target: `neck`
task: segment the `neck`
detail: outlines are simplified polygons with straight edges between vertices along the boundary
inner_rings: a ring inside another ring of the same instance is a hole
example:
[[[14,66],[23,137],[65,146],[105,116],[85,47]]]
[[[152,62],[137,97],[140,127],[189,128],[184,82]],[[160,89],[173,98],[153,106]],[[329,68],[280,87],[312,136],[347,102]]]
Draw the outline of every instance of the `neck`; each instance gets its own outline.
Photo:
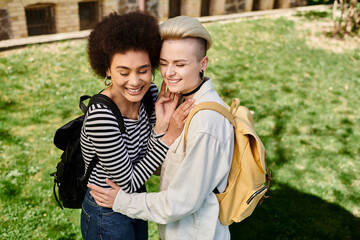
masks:
[[[122,108],[119,108],[123,116],[130,119],[137,120],[139,116],[139,114],[140,102],[136,102],[138,103],[134,103],[128,104],[130,103],[125,104],[121,104]],[[116,103],[118,107],[120,106]]]
[[[192,99],[195,94],[201,87],[205,81],[205,79],[199,79],[199,80],[195,87],[190,91],[186,93],[181,93],[183,97],[187,100],[188,99]]]
[[[119,109],[122,115],[126,117],[127,118],[136,120],[137,118],[138,120],[139,110],[141,102],[130,102],[125,99],[121,94],[115,94],[117,93],[113,91],[115,90],[110,88],[112,87],[108,87],[103,93],[112,99]]]

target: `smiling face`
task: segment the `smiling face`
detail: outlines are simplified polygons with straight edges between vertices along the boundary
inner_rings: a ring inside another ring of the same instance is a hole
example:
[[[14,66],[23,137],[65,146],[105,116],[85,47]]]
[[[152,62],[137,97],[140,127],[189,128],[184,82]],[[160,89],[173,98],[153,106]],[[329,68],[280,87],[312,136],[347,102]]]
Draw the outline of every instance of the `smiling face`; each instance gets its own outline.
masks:
[[[162,46],[160,57],[160,64],[161,74],[168,87],[171,92],[175,92],[186,93],[190,92],[194,89],[201,83],[201,79],[199,73],[203,70],[205,71],[207,65],[208,59],[206,56],[200,60],[198,56],[198,50],[199,48],[197,39],[189,38],[184,39],[172,39],[164,40]]]
[[[125,53],[117,53],[113,56],[110,67],[107,71],[107,75],[111,77],[112,82],[111,89],[112,94],[117,98],[124,104],[139,103],[145,94],[148,90],[151,84],[152,73],[151,70],[151,65],[148,53],[144,51],[136,51],[130,50]]]

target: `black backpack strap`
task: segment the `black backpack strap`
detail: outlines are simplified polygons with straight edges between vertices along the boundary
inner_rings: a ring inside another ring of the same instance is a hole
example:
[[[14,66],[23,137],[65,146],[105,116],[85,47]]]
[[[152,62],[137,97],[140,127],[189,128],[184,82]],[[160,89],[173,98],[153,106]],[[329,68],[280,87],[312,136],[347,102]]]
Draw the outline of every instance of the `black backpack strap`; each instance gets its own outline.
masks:
[[[85,191],[87,188],[87,186],[86,185],[89,179],[91,173],[94,168],[99,161],[98,157],[96,154],[93,159],[91,161],[89,165],[85,175],[83,175],[79,178],[81,185]]]
[[[80,97],[79,106],[79,107],[85,115],[86,112],[88,107],[84,104],[84,101],[91,98],[92,97],[88,95],[84,95]]]
[[[116,118],[118,122],[120,130],[121,133],[125,133],[125,128],[123,118],[121,113],[117,106],[108,96],[101,94],[97,94],[93,96],[92,96],[89,103],[87,108],[89,108],[92,104],[97,103],[102,104],[106,106],[112,111]]]
[[[63,207],[59,200],[57,196],[56,189],[56,187],[59,183],[57,179],[56,172],[54,172],[49,175],[52,177],[54,177],[54,181],[53,192],[55,199],[62,210],[63,210]]]
[[[142,104],[143,103],[147,114],[149,118],[150,118],[154,109],[154,102],[151,91],[149,90],[151,89],[149,89],[144,96],[142,100]]]
[[[53,192],[55,199],[56,200],[58,204],[61,208],[63,211],[63,207],[60,202],[57,196],[56,191],[56,187],[57,183],[54,183],[53,190]]]
[[[125,128],[123,118],[121,113],[117,106],[113,101],[111,101],[113,100],[105,95],[99,93],[91,97],[87,95],[81,96],[80,98],[80,102],[79,106],[80,108],[84,113],[85,114],[87,110],[91,105],[96,103],[105,105],[106,106],[112,111],[118,121],[120,132],[123,133],[125,132]],[[85,174],[79,178],[81,185],[84,189],[85,191],[87,188],[86,183],[87,183],[91,173],[96,165],[99,161],[97,154],[91,161],[89,165]],[[87,108],[86,105],[82,102],[90,98],[91,98],[89,102]]]

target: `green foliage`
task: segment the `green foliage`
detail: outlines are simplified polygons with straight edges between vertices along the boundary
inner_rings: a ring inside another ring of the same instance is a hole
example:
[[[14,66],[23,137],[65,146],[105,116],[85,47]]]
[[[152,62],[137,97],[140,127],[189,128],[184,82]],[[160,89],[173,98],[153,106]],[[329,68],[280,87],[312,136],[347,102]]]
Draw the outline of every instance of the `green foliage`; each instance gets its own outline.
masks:
[[[230,227],[235,239],[325,239],[359,239],[360,225],[359,221],[360,181],[358,175],[360,168],[360,149],[357,140],[360,136],[359,84],[360,48],[352,52],[337,53],[309,47],[295,28],[296,22],[280,18],[252,20],[224,24],[214,23],[206,25],[213,37],[214,43],[209,53],[210,63],[205,75],[212,77],[214,86],[228,104],[233,97],[239,97],[242,104],[253,110],[256,128],[267,149],[267,160],[274,179],[270,195],[248,220]],[[62,210],[57,206],[52,193],[52,180],[49,176],[55,169],[60,153],[52,143],[55,130],[74,117],[82,113],[78,108],[78,96],[85,94],[94,94],[104,88],[103,80],[96,77],[90,69],[85,52],[85,41],[78,40],[30,46],[18,51],[0,54],[0,201],[0,239],[81,239],[80,228],[80,210]],[[159,178],[153,176],[147,184],[149,191],[157,191]],[[150,239],[158,239],[156,224],[149,222]],[[160,84],[161,77],[157,72],[156,83]]]
[[[359,146],[356,141],[360,133],[358,104],[360,75],[358,70],[359,60],[359,50],[339,54],[307,46],[305,41],[296,34],[295,22],[284,19],[269,20],[263,19],[255,21],[245,21],[223,25],[219,29],[217,25],[208,26],[214,37],[214,47],[210,53],[210,62],[209,75],[213,76],[215,85],[221,96],[229,103],[231,98],[239,97],[242,104],[253,110],[256,128],[267,149],[267,161],[274,174],[274,184],[281,184],[300,192],[313,195],[344,208],[341,212],[356,213],[359,218],[358,206],[360,202],[359,191]],[[299,239],[321,239],[333,230],[334,226],[329,226],[320,234],[310,235],[294,230]],[[250,236],[264,237],[257,231],[252,233],[254,228],[245,224],[239,224],[249,227],[238,230],[246,240]],[[293,239],[293,233],[283,235],[264,229],[267,239],[274,239],[275,235],[281,239],[288,238]],[[351,230],[346,228],[338,233],[356,236],[354,229],[359,229],[360,225],[358,217]],[[275,202],[274,208],[269,207],[271,212],[282,211],[282,205],[275,196],[271,199]],[[308,221],[308,217],[316,219],[316,215],[312,216],[307,215],[292,221],[302,222]],[[297,197],[290,192],[287,201],[296,202]],[[278,225],[285,225],[288,221],[284,218]],[[293,213],[299,205],[294,204]],[[263,221],[260,216],[256,224]]]
[[[334,2],[334,0],[307,0],[307,5],[312,5],[327,4],[333,4]]]
[[[298,11],[296,14],[296,16],[303,17],[314,20],[316,19],[327,18],[331,17],[331,12],[329,11],[308,11],[304,12]]]

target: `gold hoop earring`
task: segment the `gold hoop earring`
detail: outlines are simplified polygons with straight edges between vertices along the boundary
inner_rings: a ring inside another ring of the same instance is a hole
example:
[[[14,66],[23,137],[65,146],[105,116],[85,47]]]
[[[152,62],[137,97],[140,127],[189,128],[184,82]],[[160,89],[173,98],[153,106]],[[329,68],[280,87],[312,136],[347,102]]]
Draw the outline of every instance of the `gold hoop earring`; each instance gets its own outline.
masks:
[[[106,86],[110,86],[112,83],[111,77],[109,76],[105,76],[104,83]]]

